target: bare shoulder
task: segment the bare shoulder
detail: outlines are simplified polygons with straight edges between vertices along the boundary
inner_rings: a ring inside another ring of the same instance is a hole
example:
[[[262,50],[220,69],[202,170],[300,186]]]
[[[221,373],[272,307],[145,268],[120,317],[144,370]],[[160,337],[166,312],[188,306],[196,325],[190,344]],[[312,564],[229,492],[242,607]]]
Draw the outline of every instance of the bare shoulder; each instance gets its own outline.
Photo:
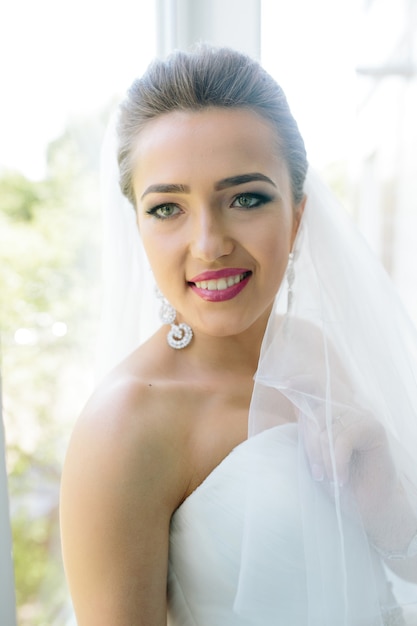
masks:
[[[176,465],[180,459],[178,453],[182,440],[181,421],[173,414],[170,390],[162,383],[148,380],[122,368],[103,382],[90,399],[75,426],[69,446],[65,467],[72,471],[90,470],[101,478],[105,476],[110,480],[115,476],[126,478],[130,476],[148,478],[153,476],[153,487],[157,487],[156,481],[160,479],[160,489],[170,494],[171,504],[175,508],[175,492],[181,493],[181,467]],[[177,479],[180,484],[173,484]]]
[[[188,472],[181,452],[185,435],[167,400],[172,395],[166,385],[149,381],[144,376],[133,373],[130,367],[122,367],[106,379],[92,397],[77,422],[71,439],[63,471],[61,495],[61,519],[64,562],[79,625],[91,626],[113,624],[165,624],[166,583],[170,517],[186,492]]]

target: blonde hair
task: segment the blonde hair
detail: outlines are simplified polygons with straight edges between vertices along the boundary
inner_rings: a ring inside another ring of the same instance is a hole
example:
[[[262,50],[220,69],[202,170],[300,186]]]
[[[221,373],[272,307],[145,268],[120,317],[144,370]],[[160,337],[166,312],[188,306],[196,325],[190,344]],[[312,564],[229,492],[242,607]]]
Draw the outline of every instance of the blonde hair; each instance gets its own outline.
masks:
[[[275,126],[280,151],[288,167],[292,185],[293,200],[296,205],[302,200],[304,182],[308,166],[305,147],[296,122],[291,113],[283,90],[267,72],[255,61],[242,53],[226,48],[215,48],[204,45],[191,52],[176,51],[165,60],[155,60],[142,77],[134,81],[120,107],[118,125],[118,157],[121,190],[134,206],[135,202],[132,180],[132,154],[136,139],[147,122],[161,115],[178,110],[196,111],[209,107],[243,108],[254,111]]]

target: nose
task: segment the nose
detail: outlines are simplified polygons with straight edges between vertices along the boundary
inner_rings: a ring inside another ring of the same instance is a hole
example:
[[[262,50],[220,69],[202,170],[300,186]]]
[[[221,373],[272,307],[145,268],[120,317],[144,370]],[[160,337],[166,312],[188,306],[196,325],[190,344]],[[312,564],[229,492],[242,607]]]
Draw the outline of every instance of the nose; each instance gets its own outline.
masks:
[[[228,230],[227,221],[221,213],[209,208],[204,208],[196,214],[193,223],[193,229],[190,248],[193,256],[205,262],[211,262],[215,261],[223,256],[229,255],[232,251],[234,246],[232,237]]]

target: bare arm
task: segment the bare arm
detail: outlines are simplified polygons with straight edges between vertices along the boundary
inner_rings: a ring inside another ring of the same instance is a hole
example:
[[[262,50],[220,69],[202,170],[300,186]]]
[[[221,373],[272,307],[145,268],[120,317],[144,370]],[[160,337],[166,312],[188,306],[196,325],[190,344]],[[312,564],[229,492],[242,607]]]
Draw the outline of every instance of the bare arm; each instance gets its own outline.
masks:
[[[180,466],[171,433],[164,429],[164,422],[152,413],[144,391],[122,389],[103,401],[98,402],[82,416],[76,428],[69,448],[62,481],[61,516],[64,562],[79,626],[166,626],[166,589],[170,517],[178,502],[182,490]]]

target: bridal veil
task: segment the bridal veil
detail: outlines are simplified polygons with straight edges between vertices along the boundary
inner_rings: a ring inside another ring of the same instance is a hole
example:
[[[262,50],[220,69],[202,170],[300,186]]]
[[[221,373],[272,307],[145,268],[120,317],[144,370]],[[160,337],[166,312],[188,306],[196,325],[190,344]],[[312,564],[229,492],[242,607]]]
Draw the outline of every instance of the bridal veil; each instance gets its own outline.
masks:
[[[288,411],[299,418],[297,482],[301,500],[306,584],[309,604],[309,626],[380,626],[390,624],[417,624],[417,585],[400,579],[389,567],[390,561],[381,557],[366,532],[359,505],[337,470],[331,434],[336,421],[348,413],[360,421],[365,414],[379,421],[386,431],[399,479],[417,520],[417,335],[389,279],[342,207],[314,173],[309,171],[305,187],[307,202],[294,249],[294,278],[290,307],[286,280],[280,287],[264,338],[249,416],[249,436],[280,423]],[[104,213],[103,269],[104,273],[103,317],[100,341],[99,369],[103,374],[159,327],[153,280],[140,240],[133,209],[119,191],[114,127],[112,123],[105,142],[102,186]],[[245,531],[235,609],[240,614],[250,616],[259,591],[251,538],[262,531],[256,506],[256,492],[249,490],[246,508]],[[330,433],[330,459],[334,472],[332,481],[312,479],[301,428],[302,424],[314,424]],[[355,583],[358,573],[366,573],[367,587],[358,599]],[[386,579],[387,593],[383,603],[376,590],[380,576]],[[335,602],[339,609],[340,621],[337,625],[328,621]],[[268,581],[266,593],[280,595],[273,581]],[[353,545],[348,535],[352,524],[356,526],[356,540]],[[326,509],[318,505],[324,490],[329,504]],[[392,543],[396,544],[398,528],[392,529]],[[372,485],[373,476],[371,471],[366,483]],[[381,468],[374,466],[375,480]],[[327,590],[339,589],[337,596]],[[351,473],[357,460],[353,456]]]

